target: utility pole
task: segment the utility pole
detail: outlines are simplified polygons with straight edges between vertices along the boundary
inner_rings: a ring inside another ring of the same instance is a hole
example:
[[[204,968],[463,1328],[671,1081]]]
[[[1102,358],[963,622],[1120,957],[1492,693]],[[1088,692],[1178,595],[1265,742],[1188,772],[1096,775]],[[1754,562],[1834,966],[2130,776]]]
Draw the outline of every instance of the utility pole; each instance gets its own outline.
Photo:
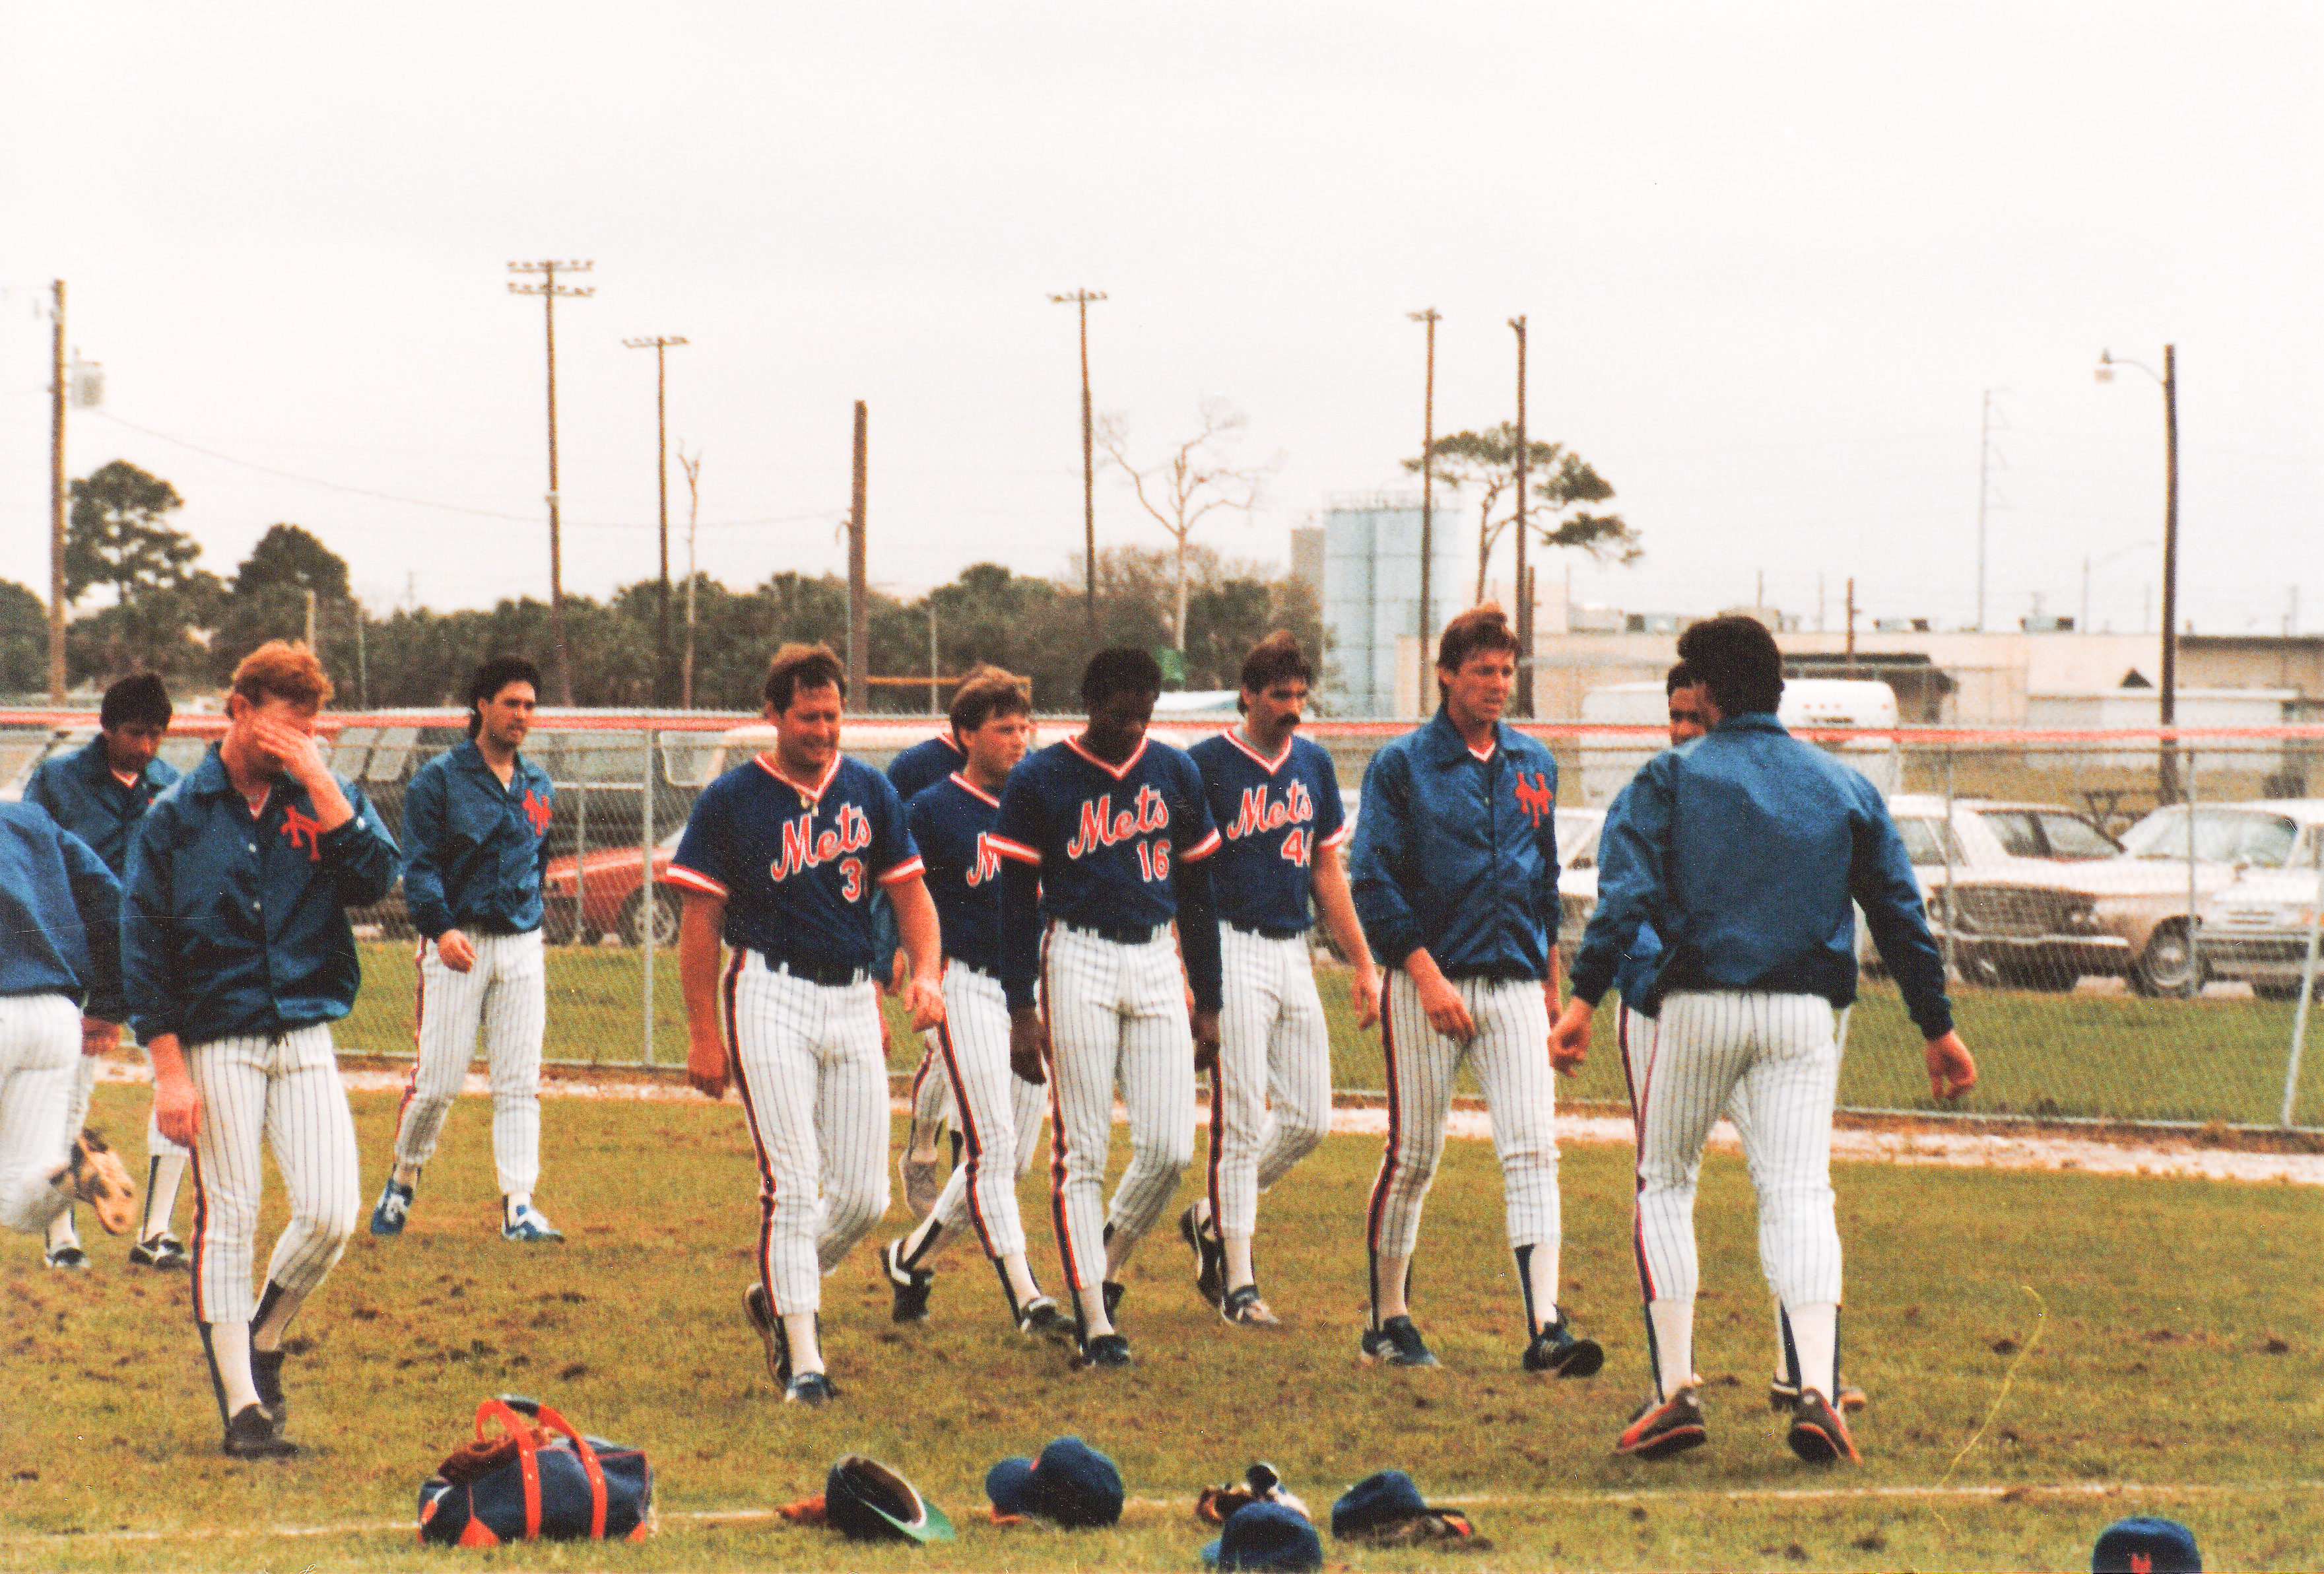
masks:
[[[1515,560],[1514,579],[1518,600],[1517,632],[1520,652],[1517,694],[1517,715],[1530,717],[1534,714],[1534,608],[1526,567],[1527,534],[1526,502],[1528,450],[1526,416],[1526,317],[1522,314],[1508,320],[1517,337],[1517,392]]]
[[[685,620],[685,639],[681,674],[681,703],[684,708],[692,710],[697,585],[696,542],[698,523],[700,451],[689,458],[680,446],[679,461],[689,486],[688,565]]]
[[[1857,610],[1854,579],[1850,575],[1846,583],[1846,636],[1845,655],[1851,664],[1856,653],[1856,625]]]
[[[688,343],[684,337],[624,338],[625,347],[655,348],[657,364],[657,468],[659,515],[659,577],[658,596],[657,653],[652,699],[657,708],[669,703],[670,643],[671,593],[669,569],[669,513],[666,405],[666,348]]]
[[[866,521],[868,444],[868,412],[865,402],[858,400],[854,404],[852,508],[849,528],[849,634],[846,658],[850,694],[858,696],[857,706],[869,710]]]
[[[1980,634],[1987,632],[1987,507],[1989,493],[1990,440],[1993,389],[1983,391],[1980,421],[1980,468],[1977,528],[1978,552],[1976,629]]]
[[[1432,631],[1431,581],[1433,557],[1433,420],[1434,351],[1436,326],[1442,316],[1434,307],[1407,314],[1408,319],[1425,324],[1425,371],[1424,404],[1423,501],[1420,550],[1418,636],[1419,649],[1419,681],[1417,713],[1425,718],[1433,711],[1426,699],[1428,681],[1434,665],[1429,647]]]
[[[1093,424],[1087,333],[1087,308],[1090,303],[1107,300],[1105,292],[1079,289],[1068,294],[1051,294],[1051,303],[1072,303],[1077,306],[1080,338],[1082,437],[1084,479],[1085,566],[1085,603],[1088,634],[1093,650],[1098,639],[1093,489]]]
[[[2130,365],[2152,376],[2160,384],[2163,397],[2166,442],[2165,463],[2166,499],[2163,541],[2161,669],[2158,722],[2161,727],[2169,729],[2174,725],[2179,631],[2177,614],[2178,539],[2178,429],[2176,414],[2175,345],[2163,346],[2163,366],[2160,375],[2141,363],[2114,356],[2103,348],[2096,373],[2101,384],[2111,381],[2115,366]],[[2176,739],[2167,738],[2162,741],[2158,761],[2158,802],[2168,805],[2182,801],[2176,760]]]
[[[67,400],[65,281],[53,281],[53,315],[51,471],[51,592],[49,606],[49,681],[51,703],[62,704],[67,691],[65,653],[65,553],[68,486],[65,473],[65,431]]]
[[[318,597],[316,590],[310,586],[304,590],[305,609],[304,630],[304,642],[309,651],[319,654],[318,648]]]
[[[507,285],[512,293],[540,296],[545,300],[547,347],[547,408],[549,447],[549,488],[546,498],[549,522],[551,635],[558,705],[568,708],[573,704],[570,658],[566,638],[561,579],[561,529],[557,423],[557,392],[554,318],[554,302],[558,296],[586,297],[594,294],[594,287],[560,286],[557,282],[558,273],[589,272],[595,266],[591,261],[546,262],[508,264],[511,273],[541,275],[541,282],[533,285],[512,282]]]

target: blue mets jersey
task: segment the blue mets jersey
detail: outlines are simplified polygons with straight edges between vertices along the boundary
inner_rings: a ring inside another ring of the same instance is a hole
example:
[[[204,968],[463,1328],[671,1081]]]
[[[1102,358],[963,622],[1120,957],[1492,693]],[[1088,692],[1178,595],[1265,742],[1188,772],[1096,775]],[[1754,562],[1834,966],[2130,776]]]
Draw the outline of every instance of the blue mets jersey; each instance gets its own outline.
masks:
[[[943,781],[965,765],[965,755],[948,729],[899,753],[889,764],[887,775],[907,805],[928,788]]]
[[[24,790],[23,800],[45,809],[57,822],[88,845],[117,877],[125,872],[130,839],[142,816],[158,796],[180,778],[179,770],[157,757],[148,762],[135,782],[124,782],[111,769],[102,733],[79,750],[46,759],[37,767]]]
[[[956,772],[912,798],[908,809],[909,828],[926,865],[926,883],[939,916],[943,949],[946,958],[998,977],[1001,955],[1001,854],[993,837],[1001,801]]]
[[[874,887],[917,878],[923,868],[900,800],[885,775],[857,761],[836,755],[818,783],[804,787],[780,773],[772,756],[762,754],[718,777],[696,801],[666,878],[683,888],[724,900],[723,937],[729,946],[759,951],[768,962],[822,969],[867,969],[874,967]]]
[[[1304,930],[1313,923],[1311,868],[1317,846],[1338,847],[1350,836],[1331,755],[1316,743],[1294,736],[1272,760],[1262,756],[1235,732],[1228,731],[1197,744],[1188,753],[1201,769],[1213,817],[1223,841],[1213,870],[1219,918],[1239,928],[1273,933]]]

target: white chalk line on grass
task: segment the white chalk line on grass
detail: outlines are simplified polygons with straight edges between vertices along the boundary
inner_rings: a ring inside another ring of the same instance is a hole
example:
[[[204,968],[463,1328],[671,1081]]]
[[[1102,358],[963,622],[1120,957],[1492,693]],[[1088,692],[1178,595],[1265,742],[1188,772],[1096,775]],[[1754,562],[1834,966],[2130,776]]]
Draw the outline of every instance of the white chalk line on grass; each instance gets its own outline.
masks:
[[[2222,1496],[2274,1495],[2324,1490],[2324,1479],[2257,1483],[2160,1484],[2093,1482],[1987,1484],[1954,1486],[1731,1489],[1578,1490],[1526,1494],[1464,1495],[1428,1494],[1432,1501],[1463,1507],[1566,1507],[1599,1505],[1826,1502],[1952,1499],[1997,1502],[2048,1497],[2077,1498]],[[41,1532],[40,1540],[62,1542],[155,1542],[255,1538],[314,1538],[342,1535],[417,1534],[415,1523],[363,1522],[317,1526],[278,1526]],[[657,1512],[656,1523],[757,1523],[779,1519],[777,1508]],[[1172,1512],[1189,1510],[1192,1498],[1131,1497],[1125,1500],[1125,1509]]]

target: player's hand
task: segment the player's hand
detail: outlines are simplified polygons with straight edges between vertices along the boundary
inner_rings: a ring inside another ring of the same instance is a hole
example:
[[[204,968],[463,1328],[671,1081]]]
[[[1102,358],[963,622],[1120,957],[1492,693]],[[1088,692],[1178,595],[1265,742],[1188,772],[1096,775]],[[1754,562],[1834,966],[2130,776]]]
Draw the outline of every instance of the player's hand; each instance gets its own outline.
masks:
[[[445,931],[436,941],[438,960],[450,970],[464,974],[471,970],[476,958],[473,941],[462,931],[453,928]]]
[[[1441,1034],[1466,1042],[1476,1035],[1476,1024],[1454,985],[1439,975],[1425,981],[1416,980],[1420,1003],[1432,1027]]]
[[[1047,1032],[1038,1013],[1028,1008],[1011,1012],[1010,1057],[1012,1072],[1022,1080],[1038,1087],[1047,1082],[1046,1060],[1048,1044]]]
[[[1590,1044],[1594,1013],[1587,1002],[1576,997],[1570,1002],[1551,1032],[1548,1047],[1549,1059],[1554,1068],[1561,1074],[1570,1077],[1577,1073],[1584,1062]]]
[[[90,1057],[107,1056],[117,1048],[121,1034],[120,1024],[85,1015],[81,1021],[81,1055]]]
[[[1220,1047],[1220,1013],[1196,1009],[1190,1014],[1190,1023],[1194,1042],[1194,1064],[1197,1069],[1215,1072]]]
[[[890,976],[883,985],[883,991],[891,997],[903,995],[911,977],[908,956],[905,950],[899,949],[892,957]]]
[[[277,763],[286,776],[312,791],[330,778],[314,734],[261,711],[251,718],[252,739],[263,754]]]
[[[196,1147],[201,1122],[202,1101],[186,1072],[175,1034],[159,1035],[151,1047],[156,1069],[152,1112],[156,1126],[165,1137],[190,1150]]]
[[[687,1079],[690,1086],[714,1100],[722,1100],[731,1072],[731,1055],[723,1037],[715,1032],[690,1035],[687,1066]]]
[[[1368,1029],[1379,1023],[1381,1010],[1381,985],[1377,968],[1368,961],[1354,970],[1351,982],[1351,995],[1359,1031]]]
[[[1932,1097],[1941,1100],[1954,1100],[1975,1087],[1979,1078],[1974,1059],[1956,1033],[1949,1032],[1942,1036],[1926,1041],[1924,1058]]]
[[[940,987],[933,980],[915,977],[906,986],[905,994],[907,1005],[916,1030],[925,1032],[939,1025],[945,1020],[945,1006]]]

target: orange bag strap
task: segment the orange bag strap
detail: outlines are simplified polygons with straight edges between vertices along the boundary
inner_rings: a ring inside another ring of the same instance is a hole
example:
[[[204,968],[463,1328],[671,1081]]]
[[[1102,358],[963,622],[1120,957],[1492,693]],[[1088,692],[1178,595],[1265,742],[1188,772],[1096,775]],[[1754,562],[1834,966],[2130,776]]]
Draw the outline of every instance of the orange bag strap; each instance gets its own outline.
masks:
[[[541,1492],[535,1430],[518,1412],[499,1399],[487,1399],[479,1404],[475,1424],[477,1441],[485,1441],[485,1424],[488,1419],[500,1421],[503,1428],[516,1442],[519,1451],[526,1517],[525,1541],[538,1541],[542,1516]],[[595,1468],[594,1458],[588,1462],[595,1481]],[[558,1427],[565,1427],[561,1418],[557,1418]]]
[[[591,1540],[601,1540],[604,1537],[608,1509],[608,1488],[597,1454],[591,1443],[549,1405],[543,1403],[539,1408],[539,1418],[542,1426],[554,1429],[571,1440],[583,1465],[592,1493],[592,1510]]]

